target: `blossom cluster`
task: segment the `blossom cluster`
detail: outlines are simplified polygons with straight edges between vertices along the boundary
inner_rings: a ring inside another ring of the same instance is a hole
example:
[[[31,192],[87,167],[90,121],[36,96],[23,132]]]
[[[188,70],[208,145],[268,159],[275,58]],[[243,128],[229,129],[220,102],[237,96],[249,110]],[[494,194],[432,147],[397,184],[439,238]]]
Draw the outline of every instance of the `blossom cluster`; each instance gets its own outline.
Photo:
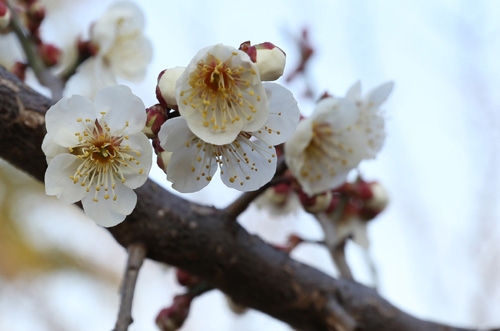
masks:
[[[179,67],[167,70],[159,77],[158,90],[159,101],[166,106],[178,109],[180,116],[167,120],[158,133],[161,147],[166,151],[172,153],[166,166],[167,179],[172,182],[172,187],[181,192],[195,192],[206,186],[219,168],[222,181],[229,187],[244,191],[256,190],[271,180],[276,170],[277,158],[275,146],[287,140],[294,131],[299,119],[299,110],[292,93],[279,84],[263,82],[260,72],[264,71],[269,78],[277,79],[276,75],[271,75],[267,72],[283,72],[284,61],[279,61],[275,58],[271,61],[264,57],[264,63],[254,62],[244,50],[220,44],[201,49],[191,61],[186,68]],[[278,67],[278,70],[268,70],[269,67]]]

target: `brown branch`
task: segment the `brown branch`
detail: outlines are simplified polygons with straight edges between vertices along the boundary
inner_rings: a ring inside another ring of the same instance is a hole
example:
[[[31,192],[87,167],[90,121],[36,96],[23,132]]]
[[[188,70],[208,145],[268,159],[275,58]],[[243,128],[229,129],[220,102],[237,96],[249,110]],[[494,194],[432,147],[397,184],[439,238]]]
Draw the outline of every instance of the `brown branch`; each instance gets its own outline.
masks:
[[[122,283],[120,307],[116,324],[113,331],[127,331],[130,324],[134,322],[131,314],[133,298],[138,275],[141,267],[146,256],[146,247],[142,244],[138,244],[131,244],[128,248],[128,258]]]
[[[147,249],[147,257],[179,267],[196,276],[224,292],[240,304],[256,309],[290,324],[296,329],[317,331],[346,329],[379,331],[454,331],[465,330],[421,320],[404,313],[379,296],[377,292],[363,285],[344,279],[335,279],[309,266],[291,259],[289,255],[274,248],[256,236],[250,234],[236,222],[232,222],[224,211],[190,202],[171,194],[152,181],[148,181],[144,186],[137,190],[138,202],[135,210],[124,222],[109,230],[116,240],[125,247],[138,242],[143,243]],[[40,148],[45,131],[43,114],[51,102],[28,88],[4,69],[0,67],[0,156],[42,182],[46,168],[45,158]]]

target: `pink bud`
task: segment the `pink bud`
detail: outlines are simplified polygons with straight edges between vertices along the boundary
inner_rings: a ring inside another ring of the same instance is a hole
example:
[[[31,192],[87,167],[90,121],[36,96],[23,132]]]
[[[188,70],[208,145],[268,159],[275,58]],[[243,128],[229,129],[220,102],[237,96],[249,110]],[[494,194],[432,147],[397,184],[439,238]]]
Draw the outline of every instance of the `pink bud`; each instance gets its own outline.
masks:
[[[11,17],[11,13],[9,9],[4,3],[0,1],[0,30],[4,30],[5,29],[10,25]]]
[[[46,66],[51,67],[59,63],[60,57],[61,57],[61,53],[60,49],[55,46],[51,44],[47,44],[41,43],[43,44],[38,44],[38,52],[41,58],[44,62]]]
[[[178,283],[183,286],[189,287],[197,285],[202,281],[197,277],[193,275],[182,269],[178,268],[176,271],[176,275]]]
[[[299,192],[299,198],[305,210],[310,213],[315,214],[319,213],[324,212],[328,209],[332,200],[332,191],[327,191],[322,193],[315,195],[311,197],[307,195],[307,194],[303,192]]]
[[[163,105],[157,104],[146,109],[147,117],[146,123],[143,129],[143,133],[144,133],[151,139],[156,138],[161,126],[168,118],[167,110]]]
[[[189,314],[190,306],[192,299],[192,297],[186,294],[184,295],[179,295],[175,296],[173,304],[169,307],[161,310],[156,319],[156,324],[161,331],[174,331],[178,330],[182,326]]]

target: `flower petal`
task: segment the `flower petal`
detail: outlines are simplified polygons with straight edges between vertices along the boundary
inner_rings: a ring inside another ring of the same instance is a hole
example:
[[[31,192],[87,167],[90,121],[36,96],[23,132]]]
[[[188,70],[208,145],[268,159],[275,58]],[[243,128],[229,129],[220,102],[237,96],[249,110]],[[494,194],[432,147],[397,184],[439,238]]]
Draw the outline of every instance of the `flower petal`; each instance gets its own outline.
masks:
[[[375,88],[367,94],[366,99],[367,102],[369,107],[378,108],[388,97],[392,91],[394,86],[394,82],[387,82]]]
[[[237,140],[231,144],[223,146],[219,149],[221,152],[221,176],[222,180],[226,186],[242,191],[253,191],[258,189],[269,182],[273,177],[276,171],[277,158],[275,148],[259,140],[255,141],[250,141],[249,139],[239,136]]]
[[[187,193],[199,191],[210,182],[218,167],[216,158],[212,149],[213,145],[204,142],[198,139],[180,149],[177,149],[172,155],[167,167],[167,180],[171,181],[173,188],[182,193]]]
[[[170,152],[174,152],[180,149],[185,148],[186,144],[188,144],[196,137],[190,130],[185,119],[182,117],[178,117],[176,118],[168,119],[161,127],[157,137],[160,139],[160,146],[165,150]]]
[[[124,220],[126,216],[132,212],[137,202],[137,195],[133,190],[118,182],[116,185],[115,192],[117,196],[116,202],[113,198],[105,199],[104,197],[105,191],[101,190],[97,192],[97,196],[98,202],[94,201],[94,194],[87,194],[82,200],[83,208],[87,216],[93,219],[98,224],[105,227],[115,226]],[[91,188],[91,192],[95,192],[95,188]]]
[[[145,106],[141,99],[134,95],[128,87],[123,85],[117,85],[104,88],[97,93],[94,100],[95,108],[99,118],[101,113],[105,112],[104,119],[111,129],[110,133],[113,134],[119,132],[125,134],[130,134],[140,132],[144,127],[146,120]]]
[[[128,187],[133,189],[143,185],[146,181],[152,165],[152,149],[148,138],[143,133],[139,133],[132,135],[130,135],[128,140],[125,141],[130,150],[129,154],[135,159],[129,162],[129,165],[125,167],[121,167],[121,170],[126,180],[124,184]],[[140,153],[136,154],[138,150]]]
[[[293,95],[289,90],[279,84],[271,83],[265,83],[264,86],[266,90],[269,102],[269,115],[268,119],[262,128],[252,133],[253,136],[269,144],[274,146],[284,142],[292,135],[296,128],[300,117],[300,111]]]
[[[75,95],[69,98],[63,98],[49,109],[46,114],[46,125],[47,131],[52,137],[53,141],[57,141],[58,144],[64,147],[68,147],[75,146],[78,142],[78,138],[75,133],[84,131],[84,126],[81,121],[87,119],[95,120],[94,104],[87,98],[79,95]]]
[[[68,148],[60,145],[56,143],[51,134],[47,133],[42,143],[42,150],[46,156],[47,164],[49,164],[52,159],[56,156],[63,153],[68,153]]]
[[[69,154],[61,154],[53,158],[53,159],[48,166],[45,176],[45,190],[47,195],[52,195],[57,196],[57,198],[67,203],[73,203],[81,200],[86,193],[86,188],[79,183],[75,183],[69,176],[74,176],[78,167],[81,163],[81,161],[77,156]]]

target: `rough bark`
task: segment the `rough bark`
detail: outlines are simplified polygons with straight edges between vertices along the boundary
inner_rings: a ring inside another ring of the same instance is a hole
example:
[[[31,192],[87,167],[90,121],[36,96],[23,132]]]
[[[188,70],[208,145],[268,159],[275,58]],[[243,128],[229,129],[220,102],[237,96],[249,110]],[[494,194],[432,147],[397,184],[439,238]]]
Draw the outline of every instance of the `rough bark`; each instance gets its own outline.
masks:
[[[250,234],[222,210],[189,202],[168,192],[150,180],[137,191],[138,203],[134,211],[124,222],[109,230],[118,243],[126,247],[137,242],[146,246],[148,258],[180,267],[198,276],[230,296],[238,303],[257,309],[283,321],[300,330],[351,330],[412,331],[465,330],[421,320],[404,313],[379,296],[374,290],[352,281],[333,278],[311,267],[294,260],[284,253],[263,242],[259,237]],[[0,157],[43,182],[47,162],[40,148],[45,133],[44,114],[50,105],[50,100],[33,91],[0,66]]]

